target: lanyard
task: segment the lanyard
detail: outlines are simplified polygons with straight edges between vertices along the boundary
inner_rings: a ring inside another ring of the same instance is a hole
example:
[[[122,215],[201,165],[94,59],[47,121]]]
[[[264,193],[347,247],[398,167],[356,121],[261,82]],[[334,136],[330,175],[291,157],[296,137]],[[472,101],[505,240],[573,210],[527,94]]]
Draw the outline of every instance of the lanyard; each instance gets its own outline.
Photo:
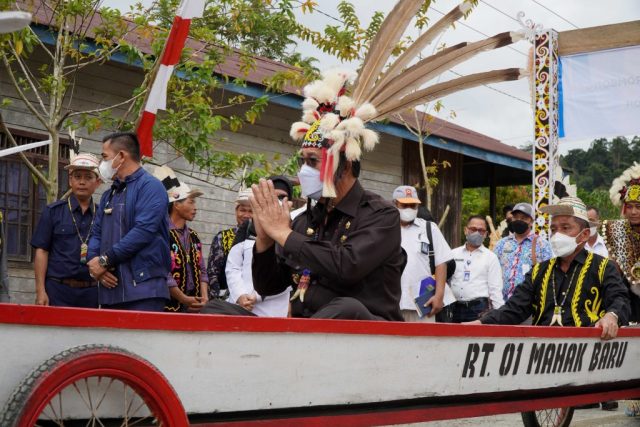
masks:
[[[69,211],[79,239],[81,241],[80,252],[80,260],[81,264],[86,264],[87,260],[88,249],[88,245],[87,243],[91,233],[95,218],[96,205],[94,201],[93,206],[92,219],[89,230],[85,238],[83,239],[76,221],[71,205],[70,198],[68,198],[68,205]]]
[[[576,264],[570,277],[569,282],[562,301],[558,305],[556,293],[560,291],[560,289],[556,289],[555,271],[551,271],[552,279],[552,290],[554,305],[554,311],[550,325],[558,324],[559,326],[563,326],[562,321],[562,308],[564,305],[570,292],[573,282],[575,274],[578,269],[578,265]]]

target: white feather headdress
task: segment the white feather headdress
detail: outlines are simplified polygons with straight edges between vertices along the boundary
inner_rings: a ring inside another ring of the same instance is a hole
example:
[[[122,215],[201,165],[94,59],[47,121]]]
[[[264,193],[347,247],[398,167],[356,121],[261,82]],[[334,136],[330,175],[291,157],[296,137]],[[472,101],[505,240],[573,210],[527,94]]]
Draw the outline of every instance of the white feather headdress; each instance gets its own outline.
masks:
[[[383,22],[366,55],[362,66],[358,74],[344,69],[332,69],[322,73],[322,78],[305,86],[302,119],[292,125],[290,134],[295,141],[302,141],[302,148],[321,148],[323,152],[321,175],[323,182],[323,197],[335,197],[334,176],[338,168],[340,153],[344,153],[347,160],[359,161],[363,150],[372,150],[378,142],[378,133],[366,128],[366,122],[385,118],[461,90],[485,84],[518,79],[527,75],[526,71],[515,68],[491,71],[469,75],[445,82],[422,87],[427,83],[454,66],[484,51],[500,48],[521,40],[524,36],[518,32],[507,32],[473,43],[461,43],[419,60],[412,65],[426,47],[471,9],[473,0],[465,0],[434,24],[389,65],[388,61],[405,31],[426,0],[399,0]],[[351,91],[346,90],[352,82]]]
[[[634,164],[623,172],[622,175],[614,180],[610,189],[610,199],[615,206],[621,206],[623,202],[636,201],[640,202],[640,165],[638,162],[634,162]]]

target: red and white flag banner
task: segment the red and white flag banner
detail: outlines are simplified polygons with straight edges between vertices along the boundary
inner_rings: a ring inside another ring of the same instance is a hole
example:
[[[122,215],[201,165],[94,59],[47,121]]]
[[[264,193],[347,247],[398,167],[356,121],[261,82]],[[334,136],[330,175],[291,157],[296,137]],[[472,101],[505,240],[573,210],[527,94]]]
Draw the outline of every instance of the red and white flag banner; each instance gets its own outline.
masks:
[[[149,95],[137,131],[141,149],[141,155],[149,157],[153,157],[153,129],[158,109],[166,109],[168,84],[176,64],[178,63],[188,35],[192,18],[202,17],[205,5],[205,0],[183,0],[179,6],[166,42],[160,66],[151,87]]]

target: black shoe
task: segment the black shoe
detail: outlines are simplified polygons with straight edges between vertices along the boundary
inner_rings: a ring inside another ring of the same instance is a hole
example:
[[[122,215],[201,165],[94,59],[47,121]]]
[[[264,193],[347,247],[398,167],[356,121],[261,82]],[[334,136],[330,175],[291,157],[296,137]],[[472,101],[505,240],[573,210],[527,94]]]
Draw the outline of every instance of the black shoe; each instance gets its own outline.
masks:
[[[613,411],[617,410],[619,406],[617,401],[607,401],[605,402],[601,402],[601,409],[604,411]]]
[[[588,404],[574,407],[574,409],[596,409],[600,407],[600,404],[598,403],[591,403],[593,404]]]

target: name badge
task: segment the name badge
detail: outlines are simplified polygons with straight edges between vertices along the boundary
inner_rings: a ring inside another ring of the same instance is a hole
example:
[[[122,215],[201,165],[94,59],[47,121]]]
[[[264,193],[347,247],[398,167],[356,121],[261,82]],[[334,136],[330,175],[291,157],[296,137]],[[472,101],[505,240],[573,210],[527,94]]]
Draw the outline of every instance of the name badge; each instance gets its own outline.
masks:
[[[470,271],[464,271],[464,276],[463,281],[469,281],[470,279]]]
[[[426,255],[429,255],[429,244],[426,242],[421,242],[421,252]]]

